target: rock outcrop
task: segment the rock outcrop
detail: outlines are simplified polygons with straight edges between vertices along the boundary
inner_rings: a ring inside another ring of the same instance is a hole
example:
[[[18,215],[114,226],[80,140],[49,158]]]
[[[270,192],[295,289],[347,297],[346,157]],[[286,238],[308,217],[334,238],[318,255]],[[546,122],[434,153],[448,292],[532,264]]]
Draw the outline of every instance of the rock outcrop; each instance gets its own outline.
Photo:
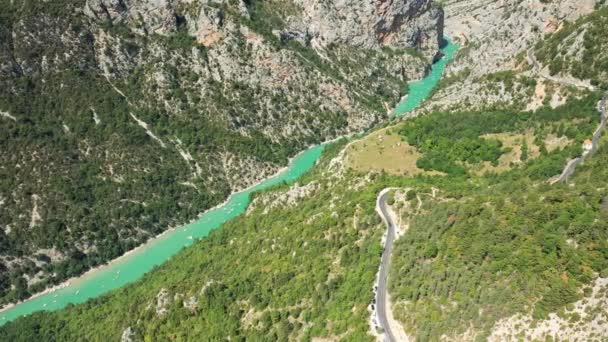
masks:
[[[474,44],[476,48],[467,50],[467,54],[460,57],[461,63],[454,63],[448,68],[452,71],[462,70],[467,67],[475,66],[472,70],[472,75],[477,76],[515,67],[513,57],[517,54],[532,46],[546,34],[552,32],[566,21],[572,21],[583,15],[588,14],[593,11],[595,0],[567,0],[555,1],[527,0],[521,1],[513,0],[490,1],[481,3],[476,0],[452,0],[445,3],[446,13],[446,34],[460,44]]]
[[[119,19],[123,17],[127,11],[128,7],[124,0],[87,0],[85,7],[85,13],[98,19],[103,20],[107,20],[114,21]]]
[[[321,0],[295,0],[302,9],[302,15],[288,18],[290,32],[300,32],[299,36],[308,36],[312,46],[325,47],[335,44],[345,44],[367,48],[375,48],[385,46],[400,48],[415,48],[420,50],[428,57],[435,57],[443,40],[444,13],[442,9],[434,4],[432,0],[346,0],[329,2]]]
[[[47,6],[15,3],[3,9],[0,32],[0,111],[3,131],[13,138],[1,140],[0,171],[7,175],[9,185],[0,190],[0,233],[0,241],[7,241],[12,249],[0,251],[0,260],[6,259],[6,279],[19,279],[27,269],[29,279],[57,283],[86,270],[89,258],[105,261],[118,256],[171,226],[178,226],[196,218],[199,213],[223,201],[230,193],[247,187],[277,172],[296,152],[317,143],[366,129],[380,122],[403,95],[406,81],[423,77],[438,49],[442,32],[443,12],[429,0],[349,1],[286,0],[273,2],[234,0],[55,0]],[[75,272],[55,272],[56,260],[37,260],[36,252],[53,248],[64,256],[74,255]],[[39,265],[41,271],[18,267],[31,261]],[[34,225],[30,219],[34,208],[39,215]],[[0,304],[9,290],[0,288]],[[420,49],[424,57],[403,48]]]
[[[133,339],[135,335],[135,333],[131,327],[130,326],[125,329],[124,329],[122,334],[121,337],[121,342],[133,342]]]
[[[444,2],[446,35],[462,47],[454,62],[450,64],[446,70],[446,77],[453,77],[461,82],[452,82],[450,86],[436,92],[432,101],[426,102],[437,108],[479,108],[492,104],[513,104],[518,101],[523,102],[523,108],[534,109],[543,99],[533,99],[535,92],[534,86],[526,86],[534,80],[540,88],[543,82],[549,81],[556,90],[556,98],[548,97],[550,103],[560,103],[564,96],[559,94],[558,88],[565,88],[558,83],[540,76],[535,72],[523,73],[523,86],[508,87],[500,82],[487,82],[487,76],[497,73],[520,73],[531,65],[526,60],[527,51],[531,49],[547,35],[560,29],[566,21],[571,22],[594,11],[596,0],[562,0],[558,1],[524,0],[479,1],[475,0],[449,0]],[[575,42],[571,47],[576,52],[580,51]]]
[[[296,39],[305,44],[309,43],[313,46],[325,48],[334,44],[342,44],[371,49],[386,46],[397,48],[415,48],[421,50],[429,58],[437,56],[438,46],[442,44],[444,19],[443,10],[431,0],[346,0],[331,2],[320,0],[294,0],[293,5],[301,9],[300,13],[286,17],[287,27],[283,30],[277,30],[279,36],[284,40]],[[209,1],[149,0],[88,0],[84,12],[96,20],[116,22],[127,22],[141,34],[150,33],[167,34],[173,31],[182,20],[188,24],[190,33],[205,45],[218,40],[225,13],[222,6],[211,5]],[[200,11],[196,15],[188,14],[182,16],[177,13],[177,8],[185,4],[200,5]],[[243,16],[248,17],[249,13],[244,2],[239,0],[236,7]],[[227,1],[215,1],[214,4],[225,4]]]
[[[110,21],[114,23],[123,22],[127,22],[138,31],[142,34],[167,34],[173,31],[177,26],[178,20],[180,19],[176,12],[176,1],[172,0],[87,0],[84,10],[85,14],[100,21]]]
[[[167,313],[168,311],[167,307],[171,302],[168,289],[162,288],[159,292],[156,297],[156,313],[159,317]]]

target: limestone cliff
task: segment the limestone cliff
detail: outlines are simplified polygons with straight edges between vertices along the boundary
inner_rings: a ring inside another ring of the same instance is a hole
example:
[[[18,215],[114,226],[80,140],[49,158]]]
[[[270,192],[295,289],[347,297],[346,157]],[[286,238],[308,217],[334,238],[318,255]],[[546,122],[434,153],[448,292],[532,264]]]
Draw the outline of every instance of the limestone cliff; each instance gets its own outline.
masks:
[[[435,56],[443,39],[443,10],[429,0],[346,0],[331,2],[319,0],[297,0],[296,3],[302,7],[302,15],[289,18],[290,28],[297,31],[304,32],[308,35],[313,46],[325,47],[330,45],[343,43],[368,48],[375,48],[385,46],[404,48],[416,48],[420,50],[428,57]]]
[[[532,60],[535,45],[554,34],[558,34],[569,24],[584,16],[588,15],[601,5],[603,1],[593,0],[557,0],[553,1],[535,0],[512,0],[490,1],[468,0],[448,0],[443,3],[446,19],[445,31],[447,36],[462,46],[455,61],[447,68],[446,77],[452,80],[435,94],[432,105],[446,108],[465,107],[482,107],[490,105],[518,105],[526,109],[536,109],[545,101],[554,106],[564,103],[565,99],[571,92],[568,88],[574,87],[583,90],[590,88],[588,80],[574,78],[566,73],[561,75],[549,75],[549,70],[543,65],[534,65]],[[582,51],[579,45],[585,35],[584,28],[571,35],[568,43],[571,49],[580,55]],[[506,78],[510,79],[506,83],[502,80]],[[513,81],[511,75],[517,75]]]
[[[15,301],[121,254],[171,226],[181,225],[206,209],[224,200],[229,193],[248,186],[277,171],[290,157],[311,144],[367,128],[381,121],[389,109],[405,94],[407,80],[423,77],[439,47],[443,22],[442,12],[429,1],[337,1],[329,5],[321,1],[95,0],[65,0],[49,2],[0,0],[0,167],[0,302]]]

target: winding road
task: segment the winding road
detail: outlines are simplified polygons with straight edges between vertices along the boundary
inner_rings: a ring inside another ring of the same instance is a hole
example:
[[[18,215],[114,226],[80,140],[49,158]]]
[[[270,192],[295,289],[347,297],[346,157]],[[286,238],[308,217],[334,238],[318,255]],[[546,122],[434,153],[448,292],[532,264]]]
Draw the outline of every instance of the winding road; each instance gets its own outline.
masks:
[[[581,163],[588,157],[592,155],[596,152],[598,147],[598,143],[602,133],[606,126],[608,118],[607,112],[608,110],[608,92],[606,92],[598,106],[598,110],[601,116],[600,123],[597,128],[593,134],[591,141],[592,141],[592,148],[586,153],[569,161],[559,176],[550,182],[550,184],[554,184],[560,182],[566,182],[568,179],[574,172],[577,166]]]
[[[377,322],[384,332],[384,341],[393,342],[400,342],[396,336],[397,327],[391,327],[389,316],[388,293],[387,285],[393,244],[396,236],[396,225],[389,213],[387,202],[388,195],[391,188],[388,188],[381,191],[377,198],[376,210],[383,220],[387,227],[387,231],[384,241],[384,249],[382,254],[377,283],[377,288],[375,294],[375,303],[376,307],[374,311],[377,318]],[[600,124],[592,136],[593,147],[589,152],[580,157],[571,160],[565,168],[560,176],[552,182],[552,184],[557,182],[566,180],[574,171],[577,165],[583,161],[587,156],[591,155],[596,151],[598,142],[602,132],[606,125],[608,118],[608,91],[600,102],[598,109],[601,114],[601,119]],[[590,86],[583,84],[578,84],[548,76],[539,72],[540,66],[529,49],[527,55],[529,62],[542,78],[546,78],[552,81],[595,90],[594,86]]]
[[[393,342],[397,342],[388,320],[387,317],[387,285],[391,254],[394,240],[395,238],[395,224],[392,219],[392,217],[388,214],[387,203],[388,194],[390,189],[385,189],[378,196],[376,209],[387,226],[387,231],[378,278],[378,284],[375,298],[377,307],[376,310],[379,324],[385,333],[385,341]]]
[[[587,157],[593,155],[597,150],[599,139],[607,123],[608,118],[607,113],[608,92],[606,92],[598,106],[598,110],[601,115],[599,124],[592,137],[592,146],[591,150],[584,154],[569,161],[559,176],[550,180],[550,184],[554,184],[560,182],[566,182],[568,179],[574,172],[577,166],[583,162]],[[593,86],[588,85],[581,82],[574,82],[550,76],[543,73],[542,68],[532,52],[533,48],[527,49],[527,61],[533,67],[533,71],[537,73],[540,76],[551,81],[581,88],[586,88],[592,91],[597,89]]]

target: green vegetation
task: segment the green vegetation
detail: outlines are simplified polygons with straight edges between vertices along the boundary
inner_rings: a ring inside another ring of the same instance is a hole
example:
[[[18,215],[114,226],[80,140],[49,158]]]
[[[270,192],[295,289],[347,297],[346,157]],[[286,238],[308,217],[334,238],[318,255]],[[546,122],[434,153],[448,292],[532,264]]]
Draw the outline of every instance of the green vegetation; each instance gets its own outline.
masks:
[[[505,71],[492,73],[485,76],[482,79],[485,83],[489,91],[496,95],[499,94],[499,84],[503,87],[506,92],[511,93],[517,92],[525,94],[527,97],[531,97],[534,93],[537,82],[534,78],[518,74],[511,70]],[[516,105],[514,103],[510,105]]]
[[[257,195],[252,211],[228,223],[131,285],[57,312],[40,312],[0,327],[0,341],[118,340],[127,327],[141,340],[309,340],[320,337],[357,341],[373,340],[367,333],[372,286],[382,251],[380,238],[385,228],[374,210],[376,196],[383,187],[413,187],[405,199],[422,208],[408,215],[410,230],[396,244],[390,284],[398,318],[404,322],[409,333],[422,342],[457,335],[472,327],[481,339],[498,319],[523,311],[541,319],[583,296],[582,287],[598,275],[608,274],[608,243],[605,181],[608,152],[605,147],[578,169],[571,186],[549,186],[546,181],[560,172],[569,157],[580,153],[580,142],[597,126],[596,94],[589,94],[558,108],[524,112],[511,108],[492,108],[482,112],[434,113],[404,123],[398,134],[421,154],[415,165],[422,170],[446,173],[438,177],[425,172],[413,177],[327,168],[345,142],[330,147],[312,173],[300,181],[311,193],[290,205],[282,202],[289,187],[283,185]],[[302,147],[345,131],[349,116],[340,106],[324,110],[320,95],[342,96],[356,110],[379,119],[384,113],[384,102],[393,103],[403,92],[404,75],[391,75],[388,67],[400,53],[390,50],[370,52],[335,45],[326,51],[329,63],[301,42],[276,38],[271,29],[283,27],[283,17],[298,10],[275,1],[247,1],[252,18],[239,17],[237,21],[270,42],[269,52],[284,50],[289,69],[301,68],[300,77],[274,88],[227,78],[220,81],[200,71],[212,68],[206,49],[180,29],[167,37],[134,35],[126,25],[91,25],[71,6],[0,0],[0,50],[10,57],[0,76],[0,108],[18,119],[4,119],[0,132],[1,164],[0,251],[0,303],[18,300],[125,252],[168,227],[183,222],[224,199],[235,184],[221,157],[251,158],[258,164],[279,166]],[[537,56],[556,72],[567,70],[605,87],[604,20],[601,14],[570,25],[537,47]],[[470,173],[470,165],[496,163],[508,151],[498,139],[483,137],[489,134],[533,132],[540,156],[531,158],[532,146],[524,139],[519,163],[503,173]],[[225,57],[248,70],[256,70],[252,46],[244,36],[237,36]],[[103,52],[103,58],[141,62],[109,65],[107,75],[99,70],[93,33],[98,29],[118,40]],[[560,44],[585,25],[583,63],[571,63]],[[503,71],[485,79],[511,88],[535,83]],[[548,135],[565,136],[575,143],[550,151],[544,144]],[[167,145],[165,149],[132,119],[132,115],[148,123],[151,132]],[[288,138],[278,133],[287,127],[301,127]],[[445,83],[457,82],[468,74],[466,70]],[[193,155],[194,162],[180,156],[180,149]],[[214,4],[235,17],[232,7]],[[431,188],[439,189],[439,197],[428,196]],[[150,51],[167,51],[165,60]],[[405,56],[421,63],[415,53]],[[393,193],[389,203],[399,204]]]
[[[608,151],[604,148],[578,171],[572,187],[562,185],[550,186],[545,180],[560,172],[568,155],[581,152],[570,148],[549,153],[541,148],[541,156],[505,173],[472,178],[474,183],[451,180],[450,186],[443,186],[441,198],[426,200],[420,211],[406,216],[410,223],[408,232],[395,246],[391,290],[398,305],[397,314],[419,341],[434,341],[444,334],[462,335],[470,327],[483,339],[497,320],[518,313],[532,312],[535,318],[542,318],[581,298],[580,289],[608,265],[608,235],[605,224],[607,212],[599,206],[606,194],[601,180],[608,175],[603,166],[608,162]],[[565,131],[552,120],[588,120],[589,126],[568,125],[569,136],[578,140],[593,130],[591,123],[597,124],[599,117],[593,106],[599,97],[593,95],[585,99],[572,101],[565,106],[554,110],[542,109],[534,113],[493,113],[491,117],[488,113],[433,114],[413,121],[403,129],[411,143],[417,143],[413,131],[430,140],[448,136],[464,141],[480,134],[502,131],[523,132],[533,126],[545,133],[537,133],[537,143],[545,135],[556,130]],[[446,154],[439,146],[420,145],[433,153],[444,152],[446,157],[460,154],[452,146]],[[453,127],[451,135],[444,127]],[[434,129],[424,130],[432,125]]]
[[[392,108],[407,92],[408,78],[403,74],[397,74],[393,72],[394,63],[401,63],[414,65],[421,70],[428,66],[428,62],[422,57],[421,53],[413,49],[397,49],[385,47],[380,50],[367,50],[355,48],[347,45],[332,45],[324,52],[326,59],[321,56],[309,46],[309,37],[303,37],[296,39],[277,37],[273,31],[285,28],[284,18],[298,14],[300,9],[291,2],[273,0],[269,1],[257,1],[251,1],[248,7],[250,15],[249,19],[241,17],[241,23],[249,27],[269,41],[276,49],[287,49],[294,52],[306,68],[310,68],[322,73],[330,79],[348,84],[350,89],[356,89],[355,93],[361,103],[366,109],[382,113],[386,112],[386,108]],[[316,93],[317,97],[324,94]]]
[[[102,76],[98,75],[86,65],[82,70],[71,70],[43,76],[24,75],[15,80],[2,80],[12,84],[11,92],[0,92],[0,107],[20,120],[4,120],[0,136],[0,144],[4,153],[0,155],[2,161],[0,193],[10,200],[1,207],[0,226],[11,226],[10,231],[0,231],[3,254],[14,257],[33,256],[39,249],[54,250],[67,257],[64,261],[51,263],[45,251],[23,265],[0,274],[0,304],[23,299],[53,283],[61,281],[118,256],[167,228],[195,218],[198,213],[222,201],[231,191],[227,178],[218,167],[206,166],[198,177],[192,178],[194,164],[185,161],[173,147],[161,148],[130,118],[131,113],[154,126],[153,130],[167,143],[176,137],[198,158],[200,165],[220,163],[213,155],[226,150],[242,156],[281,165],[301,148],[301,143],[287,142],[276,143],[256,130],[245,136],[229,128],[226,122],[221,122],[206,115],[194,106],[185,106],[184,117],[170,120],[166,112],[132,106],[114,90]],[[133,99],[144,95],[139,87],[141,74],[136,72],[129,80],[130,87],[124,90]],[[52,276],[26,287],[22,274],[32,277],[40,271]],[[221,93],[216,91],[220,95],[212,100],[221,111],[233,110]],[[37,204],[42,220],[31,227],[29,216]],[[87,53],[73,57],[80,63],[92,63],[94,56]],[[328,115],[325,120],[335,120],[340,127],[344,120]],[[93,251],[83,254],[83,246],[97,246]],[[197,188],[183,186],[182,182],[192,182]],[[21,163],[27,165],[17,171],[14,166]],[[175,74],[177,81],[188,76]],[[27,215],[27,219],[18,219],[20,213]],[[95,114],[100,119],[99,125],[94,122]],[[215,90],[222,86],[215,83]]]
[[[225,338],[268,341],[322,337],[354,341],[373,340],[367,333],[371,292],[381,253],[380,238],[385,228],[374,210],[376,195],[385,187],[411,187],[404,200],[413,201],[411,208],[417,208],[420,196],[422,208],[404,216],[410,223],[409,231],[395,244],[390,286],[398,318],[404,322],[408,332],[420,341],[437,340],[441,335],[456,336],[471,326],[482,338],[498,319],[520,312],[533,312],[539,319],[582,297],[581,288],[608,267],[608,240],[603,181],[608,175],[603,166],[608,162],[608,151],[604,148],[579,169],[573,181],[576,186],[549,186],[546,179],[560,172],[570,151],[543,152],[540,156],[502,173],[463,177],[453,172],[443,176],[394,177],[382,172],[371,173],[329,169],[330,162],[345,145],[345,141],[327,148],[319,164],[299,182],[311,192],[291,205],[284,201],[287,185],[257,194],[252,210],[185,250],[132,285],[54,313],[41,312],[7,324],[0,329],[1,340],[117,340],[128,326],[139,340],[213,340]],[[463,121],[472,133],[455,133],[454,139],[493,132],[525,132],[533,121],[541,135],[560,129],[573,138],[586,134],[598,117],[592,117],[596,94],[555,109],[544,108],[534,113],[497,114],[494,124],[487,112],[446,114],[437,113],[405,122],[404,133],[410,125],[423,130],[432,122],[439,131]],[[403,209],[399,197],[391,193],[390,202]],[[577,130],[562,121],[579,122]],[[439,189],[437,198],[430,196],[431,188]]]
[[[255,211],[233,221],[182,252],[134,284],[101,297],[56,313],[38,313],[13,325],[9,323],[0,335],[1,340],[28,340],[39,338],[46,340],[118,340],[126,327],[132,327],[138,339],[167,340],[207,340],[236,339],[282,341],[298,336],[308,341],[312,336],[340,336],[345,339],[359,341],[372,340],[366,335],[368,314],[366,308],[372,298],[371,285],[375,276],[381,250],[379,241],[384,228],[374,209],[378,184],[360,191],[348,201],[338,201],[333,209],[326,205],[334,196],[345,197],[351,184],[330,185],[331,179],[317,173],[327,168],[329,158],[338,151],[330,148],[317,172],[301,182],[305,185],[318,187],[313,196],[304,199],[296,206],[269,206],[275,194],[284,192],[286,187],[282,186],[267,194],[259,194]],[[157,295],[163,287],[168,292],[167,314],[157,314]],[[192,296],[198,304],[188,308],[183,306]]]
[[[529,156],[527,141],[527,140],[524,139],[521,148],[521,160],[525,162],[526,161],[528,160]]]
[[[472,193],[467,190],[448,192],[444,195],[449,201],[427,201],[421,214],[413,217],[408,233],[396,244],[393,268],[394,282],[390,285],[397,301],[407,301],[411,303],[400,307],[398,314],[410,331],[414,330],[418,341],[436,340],[444,333],[461,334],[471,325],[483,337],[498,319],[518,313],[532,311],[535,318],[544,318],[550,312],[555,312],[567,304],[581,298],[580,288],[591,281],[608,263],[608,251],[606,223],[607,213],[598,207],[606,194],[601,188],[602,179],[608,175],[605,170],[608,154],[605,147],[599,155],[593,157],[572,181],[576,186],[549,186],[526,177],[525,169],[513,171],[503,177],[490,179]],[[439,251],[436,256],[428,256],[428,246],[437,246]]]
[[[596,95],[590,95],[580,100],[574,100],[554,111],[546,107],[533,112],[519,112],[512,110],[488,110],[483,112],[435,113],[407,123],[403,127],[400,132],[409,143],[424,154],[415,162],[419,168],[429,171],[434,170],[452,174],[467,174],[467,164],[474,164],[487,161],[497,165],[501,155],[506,152],[499,140],[483,138],[482,135],[494,133],[521,131],[534,129],[538,145],[544,145],[544,138],[549,134],[561,133],[579,142],[590,136],[597,123],[598,114],[594,106],[600,98]],[[560,161],[568,156],[578,154],[580,147],[576,146],[554,152],[548,159],[544,159],[546,164],[529,169],[536,179],[549,176],[561,167]],[[569,124],[567,129],[557,124],[561,120],[577,120],[577,124]],[[546,148],[541,147],[541,151],[546,152]]]
[[[554,33],[548,38],[538,43],[535,50],[538,60],[549,67],[551,74],[556,74],[562,72],[567,72],[580,79],[590,79],[591,83],[604,89],[608,89],[608,37],[605,33],[608,28],[608,7],[604,6],[591,14],[580,18],[575,23],[569,23],[562,29]]]
[[[470,75],[471,71],[468,67],[452,75],[444,77],[441,79],[438,85],[434,90],[433,92],[435,93],[442,89],[448,88],[450,86],[454,84],[457,84],[463,81]]]
[[[175,30],[166,35],[142,33],[144,24],[138,19],[111,22],[83,15],[84,0],[51,2],[0,0],[0,53],[2,60],[0,76],[0,110],[16,117],[16,121],[1,117],[0,144],[0,202],[0,305],[20,300],[120,255],[166,229],[190,221],[200,213],[224,200],[231,191],[287,163],[288,158],[306,147],[353,129],[349,122],[373,124],[386,115],[386,105],[392,106],[405,92],[406,76],[392,74],[396,61],[425,69],[425,62],[396,50],[369,51],[337,45],[326,51],[327,59],[321,58],[312,48],[294,40],[282,41],[271,32],[283,28],[283,19],[299,10],[287,1],[247,1],[251,19],[244,18],[236,8],[236,2],[208,4],[228,23],[247,27],[251,37],[236,33],[215,44],[226,44],[210,56],[209,49],[188,34],[184,14],[199,15],[196,5],[178,6]],[[132,115],[146,123],[150,131],[164,143],[165,148],[136,123]],[[248,39],[263,38],[264,47],[255,47]],[[272,65],[265,65],[268,56],[273,56]],[[251,83],[241,77],[252,73]],[[234,64],[222,70],[227,60]]]

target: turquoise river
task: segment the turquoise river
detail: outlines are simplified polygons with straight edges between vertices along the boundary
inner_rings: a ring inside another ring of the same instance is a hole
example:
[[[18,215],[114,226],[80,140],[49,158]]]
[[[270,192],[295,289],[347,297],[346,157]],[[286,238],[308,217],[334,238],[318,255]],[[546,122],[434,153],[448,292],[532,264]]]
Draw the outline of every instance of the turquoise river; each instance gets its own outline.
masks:
[[[250,203],[250,195],[255,192],[283,182],[291,183],[295,181],[311,168],[321,155],[324,145],[317,145],[298,154],[284,171],[246,190],[234,194],[222,205],[207,211],[195,222],[169,231],[149,241],[144,245],[105,265],[69,281],[68,285],[34,297],[0,312],[0,325],[36,311],[61,309],[71,303],[81,303],[138,279],[155,266],[161,264],[186,246],[191,245],[196,239],[204,237],[211,231],[218,228],[225,222],[243,213]],[[456,53],[458,46],[448,41],[447,45],[442,49],[444,56],[432,66],[431,71],[424,79],[409,83],[409,95],[397,105],[394,111],[395,115],[402,115],[414,109],[426,99],[438,83],[446,66]]]

